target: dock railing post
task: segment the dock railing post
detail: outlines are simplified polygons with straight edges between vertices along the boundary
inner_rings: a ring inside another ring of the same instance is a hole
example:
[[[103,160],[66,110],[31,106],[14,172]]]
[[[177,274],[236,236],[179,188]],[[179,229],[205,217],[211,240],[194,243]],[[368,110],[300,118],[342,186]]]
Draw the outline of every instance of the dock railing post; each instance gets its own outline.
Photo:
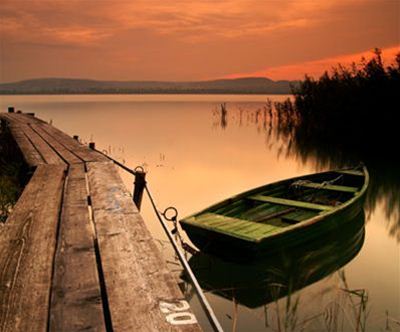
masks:
[[[133,195],[133,200],[139,211],[140,211],[144,189],[146,184],[146,172],[140,167],[139,167],[135,169],[135,171],[134,190]]]

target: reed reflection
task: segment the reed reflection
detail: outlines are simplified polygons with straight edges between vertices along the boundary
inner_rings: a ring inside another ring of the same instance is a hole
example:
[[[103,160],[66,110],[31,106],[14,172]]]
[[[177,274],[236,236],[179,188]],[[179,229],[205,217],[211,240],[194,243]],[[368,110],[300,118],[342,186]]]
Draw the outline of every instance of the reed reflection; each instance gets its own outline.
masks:
[[[262,108],[249,106],[245,108],[241,108],[227,106],[226,115],[232,125],[241,126],[254,126],[256,130],[264,135],[266,145],[268,149],[274,149],[277,153],[277,157],[294,158],[302,164],[311,163],[316,171],[353,166],[363,162],[369,169],[371,180],[367,194],[365,207],[368,214],[373,213],[378,205],[382,204],[386,215],[386,226],[390,235],[400,242],[400,175],[398,171],[400,167],[398,159],[393,150],[394,132],[388,128],[389,133],[383,134],[378,131],[367,132],[362,128],[354,128],[353,134],[349,135],[344,132],[320,129],[315,131],[318,124],[300,121],[292,102],[288,99],[283,102],[273,102],[268,100]]]

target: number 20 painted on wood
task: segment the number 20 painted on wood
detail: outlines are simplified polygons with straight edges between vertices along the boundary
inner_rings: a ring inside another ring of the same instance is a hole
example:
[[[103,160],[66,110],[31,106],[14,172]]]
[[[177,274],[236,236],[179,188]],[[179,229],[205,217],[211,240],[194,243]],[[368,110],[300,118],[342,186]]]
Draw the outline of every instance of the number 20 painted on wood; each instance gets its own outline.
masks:
[[[180,300],[175,302],[170,303],[165,301],[160,301],[159,305],[162,313],[166,314],[166,321],[172,325],[177,325],[196,324],[197,320],[194,314],[186,311],[190,309],[190,306],[186,300]]]

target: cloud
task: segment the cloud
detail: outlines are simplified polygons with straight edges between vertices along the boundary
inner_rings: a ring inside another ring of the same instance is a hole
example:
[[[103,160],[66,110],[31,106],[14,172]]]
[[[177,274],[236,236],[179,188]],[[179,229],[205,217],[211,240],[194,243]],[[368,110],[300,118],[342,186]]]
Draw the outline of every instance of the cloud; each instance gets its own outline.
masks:
[[[255,36],[278,30],[303,27],[317,22],[313,11],[317,9],[321,11],[331,6],[333,1],[325,1],[319,4],[299,6],[298,2],[288,2],[249,0],[207,1],[110,1],[60,0],[56,1],[40,0],[21,0],[17,1],[3,0],[0,15],[3,27],[2,38],[12,37],[14,41],[45,39],[49,42],[79,44],[95,42],[99,42],[128,29],[137,29],[146,30],[163,35],[173,35],[186,41],[232,38],[241,38],[247,36]]]
[[[352,63],[359,64],[362,58],[369,59],[373,56],[372,50],[367,50],[367,51],[321,59],[313,61],[309,61],[268,68],[254,72],[233,74],[225,76],[226,78],[253,77],[266,77],[277,80],[286,79],[290,80],[303,79],[306,74],[316,78],[322,75],[325,71],[329,71],[340,64],[347,66],[350,66]],[[400,53],[400,45],[395,46],[382,49],[382,57],[385,64],[388,65],[392,64],[397,54]]]
[[[339,54],[353,54],[376,46],[384,48],[399,42],[398,24],[399,20],[397,1],[365,0],[283,1],[265,0],[204,0],[200,1],[178,0],[2,0],[0,11],[1,30],[0,41],[1,81],[46,76],[90,77],[100,79],[156,79],[179,80],[205,79],[230,75],[234,73],[258,73],[266,69],[282,68],[275,74],[284,73],[283,66],[290,70],[301,70],[293,65],[334,57]]]

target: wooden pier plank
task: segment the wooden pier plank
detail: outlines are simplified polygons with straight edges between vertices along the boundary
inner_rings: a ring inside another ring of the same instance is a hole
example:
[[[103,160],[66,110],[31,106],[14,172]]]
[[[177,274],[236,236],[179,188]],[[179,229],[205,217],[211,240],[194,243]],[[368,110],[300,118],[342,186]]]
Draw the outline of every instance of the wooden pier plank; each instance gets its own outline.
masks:
[[[184,298],[175,279],[169,270],[161,254],[116,170],[115,166],[103,155],[86,147],[56,128],[37,118],[21,114],[1,114],[9,123],[16,141],[20,137],[23,155],[34,166],[39,165],[5,225],[0,224],[0,331],[28,330],[37,331],[79,331],[83,330],[102,331],[202,331],[188,305],[183,314],[193,318],[184,325],[175,325],[160,308],[164,301],[180,306]],[[89,183],[94,224],[89,217],[87,194],[87,179]],[[67,166],[65,161],[70,164],[64,193],[64,171]],[[86,166],[90,173],[85,173]]]
[[[65,187],[59,234],[55,259],[50,316],[50,331],[58,332],[81,331],[106,331],[103,317],[103,309],[95,253],[93,228],[90,221],[87,194],[85,171],[83,164],[70,165]]]
[[[46,162],[33,145],[28,139],[21,129],[17,126],[13,125],[14,126],[10,126],[11,133],[16,142],[27,165],[31,167],[34,167],[41,164],[45,164]]]
[[[52,142],[56,141],[67,150],[68,150],[74,155],[82,162],[101,161],[105,162],[110,160],[103,155],[95,151],[89,149],[60,130],[42,120],[35,117],[29,116],[25,114],[11,114],[7,113],[7,114],[2,113],[1,116],[11,123],[13,124],[23,126],[20,128],[25,128],[25,126],[35,126],[35,128],[39,127],[50,136],[54,139]],[[39,150],[42,154],[42,146],[36,146],[36,142],[32,142]],[[55,163],[50,157],[50,162],[46,159],[47,163]],[[44,152],[48,158],[46,150],[48,149],[44,148]]]
[[[84,162],[95,162],[93,161],[102,162],[107,162],[110,160],[103,155],[95,151],[91,150],[77,141],[60,130],[46,123],[41,123],[43,124],[39,124],[46,132],[62,144],[66,148],[81,159],[83,163]]]
[[[52,136],[47,133],[42,127],[37,124],[30,124],[31,128],[47,142],[52,148],[56,150],[61,157],[69,164],[80,163],[82,163],[82,160],[66,148],[58,141]]]
[[[172,325],[166,321],[165,316],[160,310],[159,306],[161,300],[176,302],[183,297],[160,252],[145,225],[143,220],[124,186],[113,163],[88,163],[88,174],[90,193],[92,201],[94,218],[100,254],[102,258],[102,266],[113,327],[115,331],[200,331],[199,324],[177,325]]]
[[[48,314],[53,262],[56,240],[56,236],[64,182],[64,165],[39,165],[36,170],[6,223],[0,227],[0,328],[1,332],[16,331],[47,331]]]
[[[56,153],[46,141],[41,137],[28,125],[21,125],[20,127],[22,131],[26,136],[32,143],[36,148],[47,164],[65,164],[65,163],[61,157]]]
[[[28,166],[33,167],[41,164],[45,164],[44,160],[33,145],[28,139],[22,130],[19,123],[14,121],[12,118],[7,117],[7,114],[0,114],[0,119],[4,120],[7,122],[10,132],[19,148],[24,159]]]

